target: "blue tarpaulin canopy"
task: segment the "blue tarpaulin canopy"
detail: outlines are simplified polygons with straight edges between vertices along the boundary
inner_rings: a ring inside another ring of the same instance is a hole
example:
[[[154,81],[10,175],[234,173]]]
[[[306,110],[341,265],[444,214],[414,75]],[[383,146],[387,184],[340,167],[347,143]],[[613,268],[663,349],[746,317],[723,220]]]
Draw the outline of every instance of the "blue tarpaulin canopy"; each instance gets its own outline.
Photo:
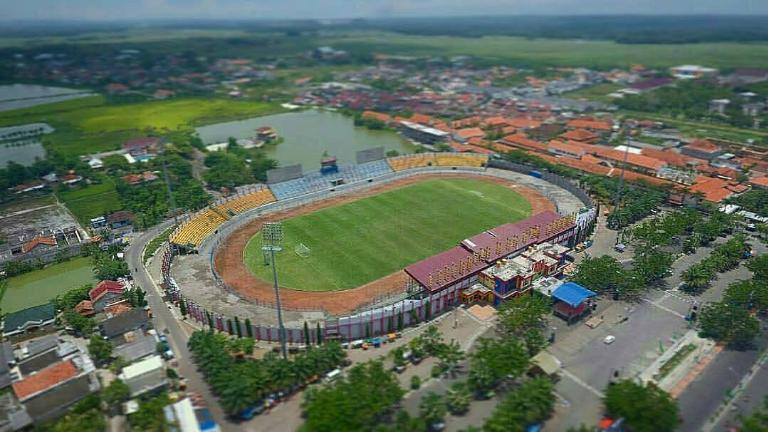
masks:
[[[567,303],[570,307],[576,307],[580,305],[589,298],[596,296],[596,293],[580,285],[573,282],[567,282],[559,287],[552,293],[552,297],[557,300]]]

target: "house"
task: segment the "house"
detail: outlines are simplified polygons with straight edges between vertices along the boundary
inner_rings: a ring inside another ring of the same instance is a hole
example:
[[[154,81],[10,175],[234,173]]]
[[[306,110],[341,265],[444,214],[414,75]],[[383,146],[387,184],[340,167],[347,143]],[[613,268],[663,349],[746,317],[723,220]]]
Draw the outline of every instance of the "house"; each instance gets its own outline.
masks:
[[[107,217],[107,221],[111,229],[118,229],[127,226],[131,224],[134,217],[133,213],[129,211],[119,211],[111,214]]]
[[[752,103],[742,104],[742,111],[744,115],[752,117],[756,117],[760,115],[766,111],[767,104],[761,102],[756,102]]]
[[[46,187],[46,183],[42,181],[36,180],[31,182],[18,185],[10,189],[16,194],[27,193],[44,189]]]
[[[3,320],[3,336],[8,337],[42,329],[53,324],[55,320],[55,308],[51,302],[46,304],[27,308],[19,311],[6,314]]]
[[[123,84],[119,83],[110,83],[112,84],[108,84],[105,88],[106,92],[111,95],[118,95],[127,93],[130,89],[129,87]]]
[[[163,89],[159,89],[155,91],[153,95],[154,99],[161,100],[167,99],[175,96],[175,92],[171,90]]]
[[[36,250],[55,249],[57,246],[57,241],[55,237],[51,236],[37,236],[22,245],[22,253],[28,253]]]
[[[113,355],[124,359],[130,363],[156,353],[158,340],[154,335],[146,333],[143,331],[139,330],[124,333],[123,335],[112,340],[114,348]]]
[[[120,300],[110,304],[107,304],[104,308],[104,312],[107,316],[107,318],[112,318],[127,312],[133,309],[128,300],[124,299],[125,300]]]
[[[104,164],[102,159],[96,158],[91,158],[87,163],[91,169],[99,169],[103,168]]]
[[[157,137],[146,137],[142,138],[130,139],[123,143],[123,148],[125,151],[133,156],[137,156],[151,154],[155,154],[159,149],[161,139]]]
[[[560,135],[560,137],[566,140],[575,141],[583,143],[594,144],[600,137],[600,136],[588,130],[584,129],[574,129],[566,132]]]
[[[596,293],[580,285],[573,282],[568,282],[561,285],[553,291],[552,298],[554,301],[554,314],[559,317],[567,321],[569,325],[574,321],[591,311],[591,302],[589,299],[597,295]]]
[[[53,419],[65,413],[68,407],[92,393],[100,389],[99,382],[95,374],[95,368],[90,358],[82,353],[68,359],[60,361],[49,366],[12,384],[13,391],[17,398],[23,405],[30,416],[37,424]]]
[[[115,281],[104,280],[100,282],[87,293],[92,304],[93,309],[97,312],[101,312],[107,304],[109,304],[121,298],[125,290],[123,283]]]
[[[15,363],[15,359],[13,353],[12,345],[8,341],[0,343],[0,389],[3,389],[11,385],[12,378],[11,375],[11,368]],[[2,426],[0,424],[0,430],[2,430]]]
[[[385,124],[390,124],[393,120],[391,116],[387,114],[373,111],[364,111],[361,116],[362,119],[371,120],[375,120]]]
[[[68,185],[70,186],[79,183],[83,178],[84,177],[71,173],[63,176],[59,179],[62,184]]]
[[[580,146],[561,142],[559,141],[553,140],[548,143],[548,151],[553,154],[560,156],[564,156],[579,159],[583,157],[586,152]]]
[[[514,117],[516,118],[509,119],[506,123],[506,125],[522,130],[533,129],[540,127],[542,124],[542,122],[534,119],[523,117]]]
[[[141,308],[136,308],[129,311],[103,321],[100,325],[101,331],[104,336],[110,339],[117,337],[129,331],[132,331],[140,329],[145,330],[149,327],[149,317],[147,311]]]
[[[654,78],[638,81],[630,85],[628,89],[624,89],[621,93],[630,94],[640,94],[658,89],[659,88],[670,85],[674,83],[673,79],[666,77],[661,77],[659,78]]]
[[[693,185],[689,187],[689,192],[696,194],[702,194],[703,198],[709,202],[718,203],[735,194],[734,191],[728,188],[730,185],[728,181],[719,178],[703,176],[698,176]]]
[[[613,125],[611,121],[603,120],[598,120],[590,118],[571,119],[566,125],[568,129],[585,129],[597,133],[602,133],[609,132],[613,129]]]
[[[759,176],[761,177],[756,177],[752,178],[749,182],[752,186],[759,188],[766,189],[768,189],[768,176]]]
[[[86,317],[94,315],[96,312],[93,307],[93,303],[89,300],[83,300],[74,307],[74,311],[79,314]]]
[[[8,392],[0,394],[0,431],[6,432],[23,430],[32,425],[32,419],[27,412],[23,405],[21,405],[11,392]]]
[[[741,68],[735,70],[728,78],[728,80],[731,84],[736,85],[752,84],[768,80],[768,69],[750,68]]]
[[[709,101],[708,105],[708,109],[709,113],[721,115],[725,115],[727,107],[730,105],[731,101],[728,99],[714,99]]]
[[[519,133],[517,134],[509,135],[502,138],[496,143],[512,147],[514,148],[509,148],[505,151],[513,150],[517,148],[528,150],[547,152],[548,148],[546,144],[527,138],[524,134]]]
[[[434,128],[426,126],[422,124],[409,121],[401,121],[399,129],[403,136],[420,143],[431,145],[443,143],[447,141],[451,134],[447,132]]]
[[[59,361],[61,357],[58,350],[59,342],[56,335],[50,335],[32,340],[25,344],[19,353],[19,358],[17,365],[19,372],[25,375],[31,374]]]
[[[456,130],[453,135],[454,139],[462,143],[466,143],[472,138],[485,138],[485,133],[482,129],[478,127],[473,128],[468,128]]]
[[[164,361],[158,354],[143,360],[125,367],[119,377],[129,388],[131,397],[136,397],[151,391],[158,390],[167,386],[167,380]]]
[[[717,76],[718,70],[714,68],[705,67],[698,65],[680,65],[682,66],[671,67],[670,72],[672,76],[678,79],[694,79]]]
[[[697,139],[680,148],[682,154],[696,158],[710,161],[723,154],[722,148],[708,140],[704,139]]]

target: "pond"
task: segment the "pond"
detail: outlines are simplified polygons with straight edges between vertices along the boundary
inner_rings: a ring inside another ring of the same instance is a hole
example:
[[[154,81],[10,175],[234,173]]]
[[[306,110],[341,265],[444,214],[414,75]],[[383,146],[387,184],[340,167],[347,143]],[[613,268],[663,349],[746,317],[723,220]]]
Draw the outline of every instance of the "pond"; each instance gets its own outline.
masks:
[[[325,110],[305,110],[307,111],[285,113],[200,127],[196,129],[205,144],[225,142],[229,137],[240,138],[254,137],[256,128],[264,126],[272,126],[284,140],[281,144],[265,146],[265,151],[269,157],[278,161],[281,166],[299,163],[305,172],[314,171],[320,169],[320,161],[324,152],[337,157],[339,162],[345,164],[355,163],[355,155],[357,151],[382,146],[387,150],[396,150],[401,153],[413,153],[415,146],[392,131],[377,131],[355,126],[352,118],[339,113]]]
[[[0,143],[0,168],[5,168],[9,161],[13,161],[22,165],[28,166],[33,164],[36,158],[44,159],[46,154],[43,146],[38,140],[21,140],[23,141],[3,142]]]
[[[84,90],[36,85],[17,84],[11,85],[0,85],[0,111],[4,111],[57,102],[94,95],[94,93]]]

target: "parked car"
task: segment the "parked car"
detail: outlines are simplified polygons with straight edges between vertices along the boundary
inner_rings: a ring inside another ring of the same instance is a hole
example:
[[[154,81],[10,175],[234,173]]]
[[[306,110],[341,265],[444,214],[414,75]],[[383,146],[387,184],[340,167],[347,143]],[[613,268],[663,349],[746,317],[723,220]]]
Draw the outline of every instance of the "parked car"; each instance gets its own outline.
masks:
[[[607,344],[612,344],[616,339],[616,337],[612,335],[607,335],[603,340],[604,343]]]

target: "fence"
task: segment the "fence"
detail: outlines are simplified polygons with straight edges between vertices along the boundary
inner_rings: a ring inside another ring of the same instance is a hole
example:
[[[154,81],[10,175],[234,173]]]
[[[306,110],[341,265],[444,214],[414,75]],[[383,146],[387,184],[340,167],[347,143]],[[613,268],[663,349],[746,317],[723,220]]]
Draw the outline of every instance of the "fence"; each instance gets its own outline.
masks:
[[[445,290],[426,296],[420,293],[378,298],[359,308],[359,312],[344,317],[330,317],[314,325],[320,327],[321,337],[337,337],[347,341],[376,336],[399,330],[429,320],[450,310],[459,303],[459,293],[463,287],[455,285]],[[272,342],[279,342],[279,329],[275,326],[264,325],[242,321],[236,317],[226,317],[185,298],[169,272],[175,250],[166,243],[162,258],[162,274],[166,296],[178,305],[184,304],[188,316],[200,323],[222,331]],[[293,208],[328,197],[367,188],[370,181],[343,185],[333,189],[273,202],[234,216],[219,227],[212,236],[204,240],[199,249],[201,254],[208,250],[211,271],[218,287],[234,295],[238,293],[224,282],[213,267],[213,257],[221,242],[242,225],[257,216]],[[592,215],[596,214],[593,201],[588,194],[567,179],[555,174],[545,172],[540,174],[540,178],[570,192],[589,208]],[[375,179],[378,184],[423,174],[453,174],[458,170],[441,167],[426,167],[403,172],[389,173]],[[305,328],[285,328],[287,343],[317,342],[317,327],[308,326],[309,334],[305,334]],[[489,161],[489,167],[512,171],[530,175],[533,167],[502,161]],[[461,172],[469,171],[487,175],[483,169],[461,168]],[[255,303],[274,308],[274,303]],[[375,306],[389,301],[393,303]]]

